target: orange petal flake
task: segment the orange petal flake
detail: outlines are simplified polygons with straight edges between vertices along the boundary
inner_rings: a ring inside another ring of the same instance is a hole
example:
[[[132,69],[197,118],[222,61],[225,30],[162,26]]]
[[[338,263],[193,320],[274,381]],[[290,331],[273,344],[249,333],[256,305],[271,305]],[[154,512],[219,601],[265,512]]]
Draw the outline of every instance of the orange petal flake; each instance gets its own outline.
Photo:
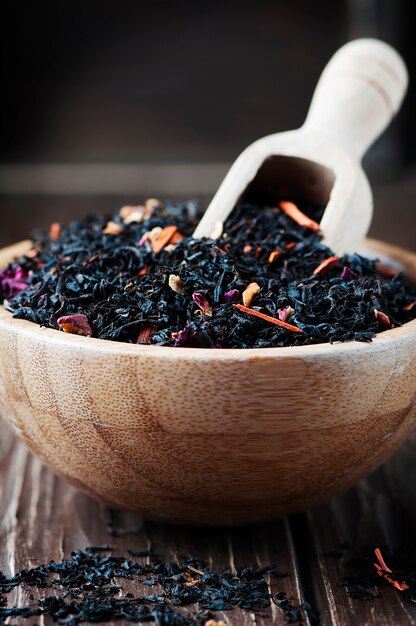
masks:
[[[281,255],[282,254],[280,250],[274,250],[269,254],[268,261],[270,264],[277,260]]]
[[[243,303],[245,307],[249,307],[253,301],[254,298],[260,290],[260,285],[254,282],[251,282],[246,288],[243,292],[242,295]]]
[[[175,233],[170,240],[170,244],[175,244],[184,239],[185,237],[186,236],[182,235],[179,231]]]
[[[285,248],[290,251],[291,250],[295,247],[296,247],[296,246],[298,242],[288,242],[290,243],[286,244]]]
[[[376,309],[374,309],[374,315],[378,322],[389,328],[393,328],[393,324],[391,322],[389,317],[384,313]]]
[[[416,307],[416,300],[415,300],[404,307],[403,310],[408,312],[412,310],[413,310],[414,307]]]
[[[313,275],[321,275],[325,274],[338,264],[340,259],[336,256],[331,256],[326,259],[313,271]]]
[[[157,254],[169,243],[177,231],[178,230],[177,226],[168,226],[163,228],[157,237],[153,240],[151,244],[153,251]]]
[[[238,304],[233,304],[237,309],[245,313],[252,315],[261,319],[265,321],[276,325],[284,328],[293,332],[300,333],[303,331],[296,326],[287,323],[278,319],[262,313],[256,310],[248,308],[245,306]]]
[[[145,342],[146,344],[150,344],[150,338],[152,333],[157,330],[157,326],[153,324],[143,324],[143,325],[140,330],[139,333],[136,343]]]
[[[402,591],[406,590],[410,588],[408,584],[403,581],[398,581],[390,577],[388,574],[393,572],[386,564],[379,548],[375,548],[375,554],[377,559],[380,563],[374,563],[374,565],[377,570],[377,574],[382,577],[395,587]]]
[[[55,240],[59,239],[60,235],[60,229],[61,231],[60,224],[58,223],[52,223],[50,226],[49,235],[50,239]]]
[[[315,232],[320,232],[320,228],[319,224],[307,216],[302,212],[298,208],[293,202],[287,201],[280,201],[279,204],[279,208],[289,217],[298,224]]]

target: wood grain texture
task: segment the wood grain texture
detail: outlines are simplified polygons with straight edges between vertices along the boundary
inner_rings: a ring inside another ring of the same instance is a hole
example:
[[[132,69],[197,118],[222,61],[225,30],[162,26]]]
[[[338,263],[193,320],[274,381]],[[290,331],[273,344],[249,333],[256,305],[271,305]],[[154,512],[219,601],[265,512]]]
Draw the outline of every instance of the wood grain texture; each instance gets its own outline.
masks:
[[[111,545],[115,555],[126,555],[126,549],[140,550],[151,547],[168,560],[178,561],[182,555],[193,554],[205,559],[213,569],[232,568],[242,563],[264,565],[274,562],[279,572],[288,572],[288,578],[277,579],[272,576],[268,579],[273,593],[285,591],[295,605],[305,601],[310,602],[318,618],[311,622],[303,612],[303,623],[307,626],[410,626],[416,624],[416,607],[390,586],[377,588],[380,597],[370,602],[350,599],[340,584],[348,557],[361,555],[368,545],[386,546],[386,551],[415,551],[416,502],[414,496],[416,485],[416,437],[406,443],[392,460],[355,488],[316,509],[274,522],[230,529],[203,529],[171,526],[153,522],[144,522],[132,514],[110,509],[55,476],[14,437],[0,420],[0,570],[9,575],[24,567],[37,565],[52,559],[58,560],[69,555],[72,550],[90,545]],[[237,609],[216,615],[231,626],[284,626],[284,615],[275,605],[267,611],[269,618],[261,619]],[[40,590],[19,588],[8,595],[8,605],[24,606],[29,600],[29,594],[35,593],[35,600],[40,597]],[[51,619],[33,618],[27,621],[13,619],[13,623],[52,625]],[[131,589],[135,594],[148,593],[150,589],[137,585]],[[329,555],[332,550],[345,555],[340,560]],[[108,527],[118,532],[118,537],[109,536]]]
[[[372,344],[357,343],[254,350],[228,350],[178,349],[124,344],[70,335],[15,319],[0,307],[0,413],[32,450],[60,476],[112,505],[131,510],[147,518],[180,523],[227,524],[266,520],[314,505],[349,487],[384,461],[413,431],[416,418],[416,321],[380,334]],[[377,248],[396,258],[416,277],[416,256],[381,244]],[[14,250],[4,253],[10,258]]]
[[[317,85],[306,121],[299,130],[269,135],[258,140],[246,148],[233,164],[205,213],[195,232],[195,237],[217,237],[218,223],[223,223],[237,202],[247,200],[254,194],[257,198],[263,195],[287,198],[293,197],[327,206],[320,224],[326,243],[338,254],[355,251],[367,233],[371,222],[373,207],[372,193],[367,179],[360,165],[361,157],[392,120],[399,108],[407,88],[408,77],[405,65],[399,54],[390,45],[375,39],[359,39],[343,45],[327,64]]]
[[[284,519],[269,525],[232,530],[226,529],[218,531],[166,526],[158,523],[147,523],[131,514],[110,509],[56,477],[6,430],[5,424],[0,419],[0,570],[10,576],[19,568],[36,565],[51,559],[59,560],[75,549],[95,545],[111,545],[115,554],[127,555],[126,549],[143,550],[151,547],[167,561],[177,561],[191,553],[205,559],[216,571],[226,567],[234,571],[237,565],[245,563],[261,567],[270,563],[273,556],[279,571],[289,573],[287,578],[278,579],[268,576],[271,594],[283,591],[299,605],[301,591],[296,569],[296,554],[291,550],[290,529]],[[252,626],[256,624],[255,614],[237,609],[217,616],[230,624]],[[8,605],[27,603],[29,594],[34,592],[33,587],[8,594]],[[283,613],[274,605],[268,611],[272,623],[283,624]],[[149,588],[142,585],[132,589],[137,593],[149,594]],[[116,531],[117,537],[109,536],[109,528]],[[23,623],[39,623],[39,617]],[[46,624],[53,623],[46,618]]]

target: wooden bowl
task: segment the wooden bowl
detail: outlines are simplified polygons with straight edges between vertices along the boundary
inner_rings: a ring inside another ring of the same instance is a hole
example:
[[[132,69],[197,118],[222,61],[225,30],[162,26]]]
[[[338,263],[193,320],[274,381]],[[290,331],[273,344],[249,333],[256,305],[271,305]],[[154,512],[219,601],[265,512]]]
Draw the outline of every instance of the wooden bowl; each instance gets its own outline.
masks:
[[[380,334],[372,343],[349,342],[345,344],[246,350],[212,350],[133,345],[81,337],[39,327],[30,322],[15,319],[0,306],[0,413],[35,453],[60,476],[114,506],[131,510],[147,518],[178,523],[219,524],[244,523],[272,518],[314,505],[349,487],[388,458],[414,429],[416,417],[416,320]],[[370,241],[371,248],[398,261],[416,278],[416,255],[394,247]],[[0,253],[0,266],[24,251],[26,244],[19,244]]]

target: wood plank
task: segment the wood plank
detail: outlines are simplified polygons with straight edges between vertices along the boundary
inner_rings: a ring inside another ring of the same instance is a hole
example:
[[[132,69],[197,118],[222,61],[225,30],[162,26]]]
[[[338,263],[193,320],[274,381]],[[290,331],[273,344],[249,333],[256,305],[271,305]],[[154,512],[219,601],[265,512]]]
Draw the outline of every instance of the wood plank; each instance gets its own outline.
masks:
[[[288,571],[288,578],[268,577],[271,593],[284,591],[296,606],[305,600],[313,606],[319,618],[303,616],[303,623],[309,626],[403,625],[408,626],[416,624],[416,607],[405,599],[403,594],[388,586],[379,586],[380,597],[370,602],[349,598],[340,582],[342,577],[354,569],[352,559],[362,557],[363,552],[371,546],[380,545],[386,554],[403,551],[415,552],[416,501],[414,497],[416,482],[415,454],[416,450],[416,437],[405,445],[393,459],[356,488],[311,511],[266,524],[229,529],[184,528],[145,522],[128,513],[112,510],[57,478],[36,459],[1,425],[0,434],[0,569],[7,575],[23,567],[33,566],[51,559],[60,560],[74,549],[94,545],[111,544],[115,554],[126,554],[127,548],[142,550],[150,546],[165,559],[176,561],[191,553],[206,560],[214,569],[229,568],[233,570],[238,564],[245,563],[261,567],[274,561],[279,572]],[[267,612],[268,618],[257,617],[255,613],[236,610],[216,615],[232,626],[284,624],[284,614],[274,604]],[[26,604],[33,589],[19,589],[8,595],[8,604]],[[38,618],[24,622],[29,625],[43,622]],[[339,551],[343,558],[333,557],[333,551]],[[130,588],[137,593],[137,585]]]
[[[0,568],[7,576],[24,567],[32,567],[52,559],[59,560],[77,548],[84,548],[90,545],[111,545],[115,554],[127,554],[126,549],[141,550],[151,547],[166,560],[178,561],[181,557],[192,554],[204,559],[215,571],[225,567],[235,570],[242,563],[262,567],[274,561],[279,572],[288,572],[287,578],[268,577],[271,593],[285,592],[295,606],[301,603],[301,584],[297,577],[296,560],[291,544],[290,531],[284,520],[262,525],[229,529],[209,529],[176,527],[142,521],[131,514],[110,509],[57,478],[34,457],[9,432],[0,421]],[[216,615],[230,625],[252,626],[256,624],[284,624],[284,612],[273,604],[267,611],[267,619],[256,616],[256,611],[248,612],[237,609]],[[8,606],[27,604],[30,592],[40,598],[38,590],[19,588],[8,596]],[[25,624],[40,623],[39,618],[30,618]],[[122,581],[126,591],[131,588]],[[142,587],[146,594],[150,589]],[[307,617],[303,623],[309,624]]]
[[[323,623],[338,625],[350,624],[390,626],[394,624],[405,626],[416,624],[416,606],[405,600],[405,595],[389,585],[380,585],[375,590],[381,595],[372,602],[349,598],[340,582],[343,577],[357,573],[356,560],[360,561],[378,545],[385,554],[415,554],[415,543],[416,503],[414,498],[416,478],[416,468],[414,462],[416,450],[416,437],[412,437],[386,465],[353,489],[324,505],[310,512],[305,517],[305,532],[308,537],[308,557],[309,574],[313,585],[313,593]],[[341,558],[335,558],[329,553],[339,550]]]

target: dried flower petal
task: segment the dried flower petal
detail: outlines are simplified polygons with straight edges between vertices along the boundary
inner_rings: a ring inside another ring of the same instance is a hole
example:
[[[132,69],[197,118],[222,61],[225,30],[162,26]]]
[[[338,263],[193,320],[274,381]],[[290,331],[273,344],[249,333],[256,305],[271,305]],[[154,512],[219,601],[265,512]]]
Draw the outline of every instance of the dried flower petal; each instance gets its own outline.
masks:
[[[195,334],[194,328],[192,324],[188,324],[180,331],[171,333],[171,337],[175,340],[174,347],[186,347],[189,343]]]
[[[286,244],[285,249],[289,251],[295,248],[298,242],[288,242],[290,243]]]
[[[188,569],[202,576],[206,575],[205,574],[205,572],[190,565],[188,565]]]
[[[315,232],[320,232],[320,227],[318,223],[311,219],[299,210],[297,206],[293,202],[287,201],[280,201],[279,204],[279,208],[294,221],[298,224]]]
[[[225,303],[231,303],[238,299],[240,295],[239,291],[236,289],[232,289],[223,293],[223,299]]]
[[[349,282],[357,278],[357,274],[353,271],[347,266],[344,266],[342,272],[340,276],[341,280],[346,281],[344,282]]]
[[[381,566],[376,563],[374,563],[374,567],[375,566],[377,570],[377,574],[382,577],[395,587],[401,591],[404,591],[410,588],[408,584],[406,582],[402,581],[398,581],[389,576],[383,569]]]
[[[143,324],[139,332],[139,334],[136,343],[141,343],[150,344],[151,342],[150,340],[151,334],[157,330],[157,326],[153,324]]]
[[[203,315],[212,315],[212,308],[208,301],[203,293],[199,292],[193,292],[192,297],[197,306],[201,309]]]
[[[172,274],[170,275],[169,276],[168,283],[170,288],[175,292],[179,294],[183,294],[183,290],[184,284],[183,280],[177,275]]]
[[[163,204],[159,199],[153,198],[148,198],[145,203],[146,209],[150,210],[152,213],[154,209],[160,208],[163,208]]]
[[[269,254],[268,261],[270,264],[277,260],[282,254],[283,253],[279,250],[274,250]]]
[[[188,587],[197,585],[201,583],[201,580],[193,579],[192,578],[183,584],[185,585],[183,586],[188,586]]]
[[[248,244],[243,247],[243,252],[246,253],[250,252],[252,250],[252,246]]]
[[[329,271],[339,263],[339,257],[335,256],[331,256],[326,259],[319,265],[317,266],[313,272],[313,275],[320,275],[325,274]]]
[[[4,295],[7,300],[11,300],[22,291],[28,287],[27,281],[30,275],[21,267],[17,267],[16,269],[7,269],[0,271],[0,290]]]
[[[405,311],[411,311],[416,305],[416,300],[403,307],[404,312]]]
[[[141,208],[132,212],[123,220],[126,225],[133,223],[140,223],[146,219],[145,211]]]
[[[292,307],[288,305],[283,309],[278,309],[278,316],[280,320],[286,322],[292,317],[295,312],[293,308]]]
[[[120,209],[119,214],[121,218],[125,224],[134,223],[141,223],[145,218],[150,217],[149,212],[144,205],[138,205],[136,206],[125,206]]]
[[[170,240],[170,244],[175,244],[184,239],[185,239],[185,236],[178,231],[174,233]]]
[[[139,247],[142,247],[148,240],[149,242],[149,237],[150,231],[146,231],[141,237],[139,241],[138,241],[136,245]]]
[[[254,298],[260,290],[262,288],[255,282],[251,282],[246,288],[243,292],[242,295],[243,303],[245,307],[250,307],[252,303]]]
[[[64,332],[81,335],[88,336],[92,336],[93,334],[90,324],[89,324],[87,316],[83,314],[74,314],[60,317],[57,322]]]
[[[238,304],[232,305],[241,311],[257,317],[263,320],[282,327],[297,333],[301,333],[303,331],[296,326],[287,323],[271,316],[262,313],[256,310],[248,308],[242,305]]]
[[[168,244],[174,235],[178,231],[177,226],[168,226],[163,228],[155,238],[150,236],[152,248],[156,254],[160,252],[164,247],[164,246]]]
[[[122,220],[124,221],[127,216],[129,215],[134,211],[135,207],[128,205],[124,205],[126,206],[121,207],[119,211],[119,214]]]
[[[376,309],[374,309],[374,313],[375,317],[379,323],[380,322],[383,325],[389,328],[393,328],[393,324],[391,322],[389,317],[384,313]]]
[[[105,228],[103,230],[103,234],[114,235],[118,235],[123,231],[123,227],[115,222],[111,220],[107,223],[107,224]]]
[[[225,622],[222,620],[208,619],[204,624],[204,626],[227,626]]]
[[[142,205],[133,206],[129,205],[124,205],[126,206],[121,207],[119,211],[120,216],[123,221],[133,212],[140,209],[144,210],[146,208]]]
[[[53,223],[50,225],[49,236],[51,240],[58,240],[60,236],[61,228],[59,223]]]
[[[389,574],[393,574],[392,570],[387,566],[385,562],[381,552],[379,548],[375,548],[375,553],[376,557],[380,564],[374,563],[374,565],[377,570],[377,574],[382,577],[395,587],[402,591],[406,590],[410,588],[408,584],[403,581],[398,581],[387,575]]]
[[[148,237],[149,241],[153,244],[160,237],[163,232],[164,228],[157,226],[153,228],[151,229],[153,230],[148,231]]]
[[[146,241],[149,241],[153,248],[153,244],[161,234],[163,229],[160,227],[155,227],[150,231],[146,231],[142,236],[137,244],[138,248],[144,245]]]

